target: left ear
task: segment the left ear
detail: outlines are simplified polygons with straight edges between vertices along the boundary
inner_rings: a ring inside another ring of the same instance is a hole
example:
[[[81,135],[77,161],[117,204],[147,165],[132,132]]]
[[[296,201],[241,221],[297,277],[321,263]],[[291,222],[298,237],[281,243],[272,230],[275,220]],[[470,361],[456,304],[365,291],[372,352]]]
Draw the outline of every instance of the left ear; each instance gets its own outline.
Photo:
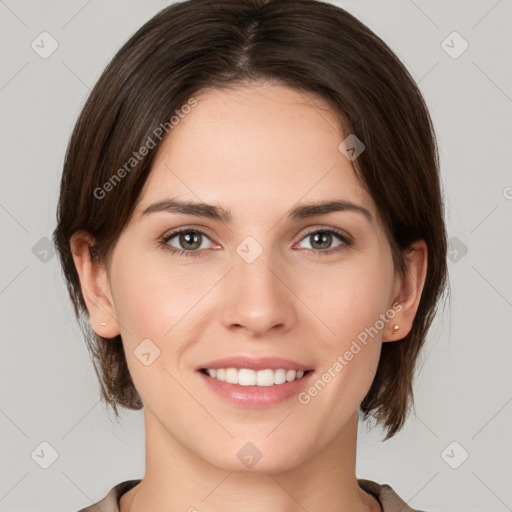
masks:
[[[426,278],[428,249],[424,240],[417,240],[404,250],[404,256],[406,267],[404,276],[398,278],[397,289],[393,303],[396,314],[394,318],[387,323],[383,333],[383,342],[393,341],[397,341],[407,336],[411,330],[418,307]]]

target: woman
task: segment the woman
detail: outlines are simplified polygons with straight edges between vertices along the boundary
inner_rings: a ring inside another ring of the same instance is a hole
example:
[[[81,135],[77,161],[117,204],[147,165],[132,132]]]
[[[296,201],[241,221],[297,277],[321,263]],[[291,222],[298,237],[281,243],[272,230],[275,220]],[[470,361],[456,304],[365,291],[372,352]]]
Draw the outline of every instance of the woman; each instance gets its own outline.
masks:
[[[355,477],[358,412],[381,423],[390,438],[402,428],[412,399],[412,380],[416,362],[444,287],[446,274],[446,239],[435,136],[423,98],[404,66],[378,37],[342,8],[312,0],[269,0],[219,1],[189,0],[164,9],[142,27],[118,52],[95,86],[77,122],[66,154],[54,237],[73,304],[92,354],[105,401],[117,412],[117,406],[145,410],[146,466],[144,478],[119,483],[103,500],[83,511],[198,510],[299,510],[402,511],[413,510],[388,486]]]

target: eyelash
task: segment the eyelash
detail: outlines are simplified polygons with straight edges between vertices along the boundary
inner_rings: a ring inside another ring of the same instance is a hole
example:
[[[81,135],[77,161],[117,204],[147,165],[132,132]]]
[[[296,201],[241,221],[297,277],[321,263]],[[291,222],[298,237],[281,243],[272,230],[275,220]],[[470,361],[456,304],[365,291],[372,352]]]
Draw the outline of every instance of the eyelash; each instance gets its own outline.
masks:
[[[179,257],[200,257],[203,250],[183,250],[177,249],[169,245],[168,242],[173,238],[182,233],[199,233],[209,239],[209,236],[203,231],[197,228],[182,228],[167,235],[163,235],[159,240],[159,245],[162,249],[170,252]],[[341,245],[334,249],[322,250],[309,249],[315,256],[326,255],[331,255],[341,251],[352,245],[352,241],[342,232],[332,228],[327,229],[318,229],[310,231],[303,236],[300,241],[316,233],[327,233],[332,234],[339,238],[342,243]]]

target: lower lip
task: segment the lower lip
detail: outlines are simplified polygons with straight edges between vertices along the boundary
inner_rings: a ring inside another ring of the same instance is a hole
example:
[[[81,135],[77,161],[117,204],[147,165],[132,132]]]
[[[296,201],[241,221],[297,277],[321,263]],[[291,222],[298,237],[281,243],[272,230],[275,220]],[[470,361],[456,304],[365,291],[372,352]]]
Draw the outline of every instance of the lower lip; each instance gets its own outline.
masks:
[[[308,385],[311,378],[314,372],[310,371],[301,378],[293,381],[277,385],[267,386],[243,386],[218,380],[207,375],[199,371],[199,374],[205,381],[210,388],[219,395],[233,404],[244,407],[257,409],[264,408],[276,405],[286,401],[297,394]]]

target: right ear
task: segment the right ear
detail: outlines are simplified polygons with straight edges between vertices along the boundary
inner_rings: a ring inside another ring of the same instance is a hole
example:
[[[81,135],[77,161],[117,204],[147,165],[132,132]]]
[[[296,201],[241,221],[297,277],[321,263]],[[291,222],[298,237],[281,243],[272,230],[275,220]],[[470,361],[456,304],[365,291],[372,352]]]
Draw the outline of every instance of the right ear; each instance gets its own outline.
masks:
[[[90,317],[91,326],[96,334],[105,338],[112,338],[120,334],[120,329],[116,319],[114,302],[111,293],[106,268],[104,265],[92,261],[90,247],[94,245],[94,238],[87,232],[83,230],[78,230],[70,237],[70,244],[74,262],[79,278],[82,292]]]

